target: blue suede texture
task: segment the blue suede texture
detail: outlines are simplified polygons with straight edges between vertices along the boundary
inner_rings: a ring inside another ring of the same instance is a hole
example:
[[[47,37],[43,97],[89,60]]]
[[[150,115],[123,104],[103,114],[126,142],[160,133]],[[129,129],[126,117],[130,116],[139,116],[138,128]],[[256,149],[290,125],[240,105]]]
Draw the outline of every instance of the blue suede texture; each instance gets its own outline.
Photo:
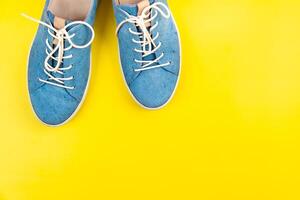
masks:
[[[90,74],[90,64],[91,46],[84,49],[79,49],[73,48],[70,50],[65,52],[64,56],[73,55],[72,59],[64,59],[62,68],[71,65],[73,65],[72,69],[65,71],[64,75],[57,74],[52,74],[56,77],[74,77],[74,79],[69,81],[65,81],[65,85],[75,87],[75,89],[71,90],[55,86],[41,82],[38,78],[45,80],[49,78],[44,71],[44,61],[47,56],[46,51],[47,48],[46,43],[47,38],[51,45],[53,39],[48,32],[48,28],[44,26],[39,25],[36,35],[31,48],[28,65],[28,86],[31,103],[34,111],[39,119],[46,124],[55,126],[62,124],[68,120],[75,112],[78,109],[86,91]],[[92,33],[83,25],[74,25],[67,30],[70,35],[75,34],[75,37],[71,40],[78,45],[83,44],[90,40]],[[48,9],[48,5],[51,0],[46,0],[45,6],[42,14],[41,21],[45,22],[52,25],[54,16]],[[92,4],[85,21],[91,25],[93,25],[95,19],[98,0],[92,0]],[[69,46],[69,42],[65,41],[65,46]]]
[[[147,56],[144,60],[153,60],[160,56],[163,52],[164,56],[157,64],[161,64],[170,62],[169,66],[147,70],[139,72],[133,71],[142,67],[141,64],[135,62],[133,59],[142,60],[142,53],[137,53],[134,49],[142,50],[142,45],[133,42],[132,39],[139,41],[140,40],[138,36],[130,33],[129,29],[136,32],[139,32],[138,28],[132,23],[125,23],[118,32],[119,52],[123,74],[129,89],[134,98],[144,107],[151,109],[155,109],[160,108],[168,102],[174,93],[179,77],[181,57],[179,36],[173,17],[166,19],[159,12],[158,15],[151,23],[153,25],[158,22],[157,28],[153,29],[151,33],[153,37],[158,33],[160,35],[156,41],[157,45],[160,41],[163,45],[156,51],[154,55]],[[128,17],[122,12],[122,10],[133,16],[137,16],[138,10],[137,5],[117,5],[116,1],[113,0],[114,11],[117,24],[119,24]],[[161,2],[168,6],[167,1],[165,0],[150,0],[151,5],[156,2]],[[152,16],[157,12],[153,9],[151,12]]]

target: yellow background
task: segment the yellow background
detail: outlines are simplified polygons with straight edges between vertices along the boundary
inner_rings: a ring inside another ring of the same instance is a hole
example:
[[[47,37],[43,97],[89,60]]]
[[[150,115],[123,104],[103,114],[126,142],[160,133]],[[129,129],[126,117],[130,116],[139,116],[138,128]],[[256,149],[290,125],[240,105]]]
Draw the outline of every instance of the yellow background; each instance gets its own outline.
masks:
[[[74,120],[64,126],[57,128],[49,128],[39,123],[31,111],[26,88],[26,73],[27,55],[38,24],[21,17],[20,13],[24,12],[36,18],[40,17],[44,1],[30,0],[0,0],[0,94],[0,200],[66,200],[70,199],[141,200],[246,199],[299,199],[300,173],[299,145],[300,136],[300,2],[296,0],[203,0],[169,1],[181,32],[183,52],[183,70],[178,90],[172,102],[163,110],[152,112],[141,109],[131,98],[123,82],[118,61],[117,43],[115,35],[115,24],[110,0],[102,0],[95,24],[96,38],[93,44],[93,72],[89,91],[83,107]]]

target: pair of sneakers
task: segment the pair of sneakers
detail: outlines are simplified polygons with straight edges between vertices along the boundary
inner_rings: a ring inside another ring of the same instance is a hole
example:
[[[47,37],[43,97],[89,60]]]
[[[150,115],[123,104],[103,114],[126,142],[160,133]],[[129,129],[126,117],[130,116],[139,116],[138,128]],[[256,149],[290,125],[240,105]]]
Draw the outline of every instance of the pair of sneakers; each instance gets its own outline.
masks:
[[[44,123],[51,126],[62,125],[71,119],[79,109],[85,97],[91,73],[91,45],[95,34],[93,28],[97,8],[98,0],[46,0],[45,7],[40,21],[26,15],[27,18],[40,24],[31,48],[28,64],[28,86],[31,103],[34,111],[38,118]],[[117,23],[117,33],[121,66],[126,85],[135,101],[143,107],[149,109],[159,109],[166,105],[171,99],[175,91],[178,82],[181,65],[181,52],[178,31],[166,0],[113,0],[114,11]]]

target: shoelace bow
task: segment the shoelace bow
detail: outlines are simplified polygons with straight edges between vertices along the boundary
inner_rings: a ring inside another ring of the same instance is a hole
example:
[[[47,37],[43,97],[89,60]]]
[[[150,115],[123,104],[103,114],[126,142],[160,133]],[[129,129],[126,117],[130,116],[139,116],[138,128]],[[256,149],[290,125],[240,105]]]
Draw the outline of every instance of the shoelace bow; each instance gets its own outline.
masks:
[[[129,27],[129,32],[134,35],[138,35],[141,41],[132,40],[133,42],[141,45],[142,50],[134,49],[136,52],[141,53],[143,58],[154,53],[161,47],[162,43],[160,41],[157,46],[155,42],[159,36],[158,32],[153,38],[152,31],[158,26],[158,22],[149,28],[147,28],[147,24],[151,23],[158,15],[158,12],[165,18],[167,19],[171,17],[171,13],[167,6],[161,2],[157,2],[143,9],[142,13],[138,16],[129,15],[125,10],[119,9],[128,17],[120,23],[116,30],[117,35],[123,25],[127,23],[131,23],[135,25],[140,28],[140,32],[132,31]],[[163,58],[164,54],[163,53],[154,60],[139,60],[135,59],[135,62],[141,64],[141,68],[135,69],[136,72],[144,71],[147,70],[161,67],[165,67],[171,64],[169,61],[168,63],[153,65],[159,62]],[[152,9],[156,11],[152,17],[151,13]]]
[[[62,77],[64,78],[55,77],[53,74],[57,73],[63,75],[65,71],[70,70],[73,66],[71,65],[67,67],[62,68],[60,67],[65,59],[69,59],[73,57],[72,55],[64,56],[65,51],[68,51],[73,48],[82,49],[86,48],[91,45],[91,44],[94,39],[95,34],[93,29],[91,25],[83,21],[75,21],[68,24],[63,28],[58,30],[50,24],[50,25],[44,22],[24,14],[21,15],[48,28],[48,34],[55,40],[55,44],[53,41],[54,48],[50,46],[48,39],[46,41],[47,46],[46,51],[47,56],[44,62],[44,71],[48,78],[47,80],[39,79],[41,82],[59,87],[72,90],[75,87],[66,86],[65,81],[73,80],[74,77]],[[91,39],[85,44],[81,45],[77,45],[71,40],[76,34],[69,35],[67,29],[74,25],[80,25],[78,24],[84,25],[89,28],[92,34]],[[52,66],[48,63],[51,59],[56,61],[56,66]],[[65,47],[64,43],[66,39],[70,45],[67,47]],[[57,53],[57,57],[53,56]],[[47,48],[51,51],[49,53]],[[53,32],[52,34],[51,29]]]

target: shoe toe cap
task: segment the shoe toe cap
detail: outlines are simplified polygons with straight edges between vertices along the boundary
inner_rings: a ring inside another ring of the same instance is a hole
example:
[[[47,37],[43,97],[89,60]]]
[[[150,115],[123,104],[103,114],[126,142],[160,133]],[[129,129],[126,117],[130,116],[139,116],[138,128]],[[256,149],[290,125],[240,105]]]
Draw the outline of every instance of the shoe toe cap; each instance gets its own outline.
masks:
[[[175,91],[178,79],[178,76],[163,69],[155,69],[150,72],[145,71],[141,73],[138,78],[134,81],[132,83],[129,87],[132,94],[137,101],[144,107],[150,109],[158,109],[162,107],[167,104],[172,97]]]
[[[79,102],[73,97],[63,88],[57,88],[50,86],[46,85],[30,93],[30,97],[33,109],[39,119],[46,124],[52,126],[57,126],[62,124],[71,118],[75,111],[79,105]]]

